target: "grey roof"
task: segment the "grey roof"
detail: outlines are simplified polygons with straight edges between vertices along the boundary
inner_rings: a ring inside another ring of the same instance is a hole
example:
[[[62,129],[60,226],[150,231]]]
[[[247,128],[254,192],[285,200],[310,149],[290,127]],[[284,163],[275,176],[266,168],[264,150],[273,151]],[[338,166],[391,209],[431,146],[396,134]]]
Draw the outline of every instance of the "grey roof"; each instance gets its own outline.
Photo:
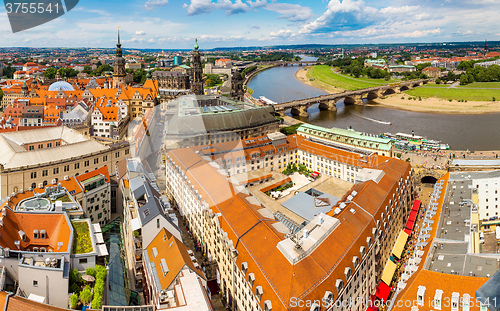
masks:
[[[486,160],[476,159],[478,160],[470,159],[471,160],[463,159],[454,159],[452,162],[452,166],[499,166],[500,168],[500,160]]]
[[[93,152],[99,152],[109,148],[94,140],[88,139],[82,135],[75,131],[66,127],[52,127],[15,132],[0,133],[0,164],[3,164],[5,169],[14,168],[18,168],[22,166],[42,164],[57,161],[73,158],[77,158]],[[67,143],[60,146],[49,148],[39,149],[28,151],[22,146],[26,144],[46,141],[60,139]]]
[[[488,309],[491,311],[496,311],[500,310],[500,303],[496,303],[500,301],[500,269],[487,281],[476,291],[476,298],[481,302],[485,304],[489,302]]]
[[[322,213],[326,213],[330,211],[332,207],[339,201],[339,199],[331,195],[324,193],[316,198],[325,198],[329,199],[330,204],[326,206],[316,207],[315,204],[315,197],[311,196],[304,192],[300,192],[281,204],[283,206],[294,213],[308,221],[312,221],[315,215]]]
[[[216,98],[212,96],[203,96],[185,96],[181,97],[173,104],[177,106],[177,112],[175,112],[168,124],[167,135],[184,135],[223,131],[227,131],[252,127],[278,122],[274,115],[274,111],[273,107],[263,107],[253,106],[227,98]],[[203,104],[203,101],[210,101],[211,106],[216,106],[217,103],[232,106],[239,109],[231,111],[212,113],[201,113]]]

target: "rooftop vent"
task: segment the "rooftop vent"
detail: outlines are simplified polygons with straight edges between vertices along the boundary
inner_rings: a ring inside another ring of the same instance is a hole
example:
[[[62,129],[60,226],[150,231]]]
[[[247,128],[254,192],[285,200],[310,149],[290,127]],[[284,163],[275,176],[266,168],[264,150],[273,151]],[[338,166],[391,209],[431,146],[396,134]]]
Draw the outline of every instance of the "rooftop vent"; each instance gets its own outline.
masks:
[[[20,249],[20,241],[19,240],[15,240],[14,243],[17,248]]]

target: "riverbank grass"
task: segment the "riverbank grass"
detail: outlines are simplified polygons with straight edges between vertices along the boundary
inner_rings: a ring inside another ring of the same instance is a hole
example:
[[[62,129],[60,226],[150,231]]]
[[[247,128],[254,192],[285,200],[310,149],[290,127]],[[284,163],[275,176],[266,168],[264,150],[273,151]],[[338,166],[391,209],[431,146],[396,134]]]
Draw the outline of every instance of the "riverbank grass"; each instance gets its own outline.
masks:
[[[398,80],[386,81],[382,79],[358,78],[353,77],[332,72],[329,66],[325,65],[317,65],[307,70],[307,77],[313,84],[317,84],[319,88],[324,88],[326,84],[326,86],[332,86],[339,89],[349,90],[353,90],[367,88],[386,84],[391,83]]]
[[[428,98],[433,97],[446,100],[469,101],[493,101],[500,100],[500,83],[498,83],[499,87],[498,89],[492,88],[484,88],[488,85],[479,85],[478,82],[470,85],[462,87],[450,87],[446,88],[431,86],[423,86],[404,92],[410,96]],[[493,84],[489,83],[487,84],[491,85]]]

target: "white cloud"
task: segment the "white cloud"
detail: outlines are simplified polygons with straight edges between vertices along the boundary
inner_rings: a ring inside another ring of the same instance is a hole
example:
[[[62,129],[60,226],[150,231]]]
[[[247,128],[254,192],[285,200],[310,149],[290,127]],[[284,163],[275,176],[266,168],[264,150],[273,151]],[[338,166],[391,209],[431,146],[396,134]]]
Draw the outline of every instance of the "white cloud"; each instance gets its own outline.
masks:
[[[281,18],[285,18],[291,21],[306,21],[313,17],[312,9],[308,7],[304,7],[300,5],[296,4],[284,3],[279,3],[273,2],[275,3],[270,3],[262,7],[265,8],[264,9],[282,14]]]
[[[270,37],[279,38],[288,38],[294,35],[292,30],[289,29],[285,30],[284,31],[283,29],[276,32],[272,32],[270,33]]]
[[[168,4],[169,0],[148,0],[144,5],[144,9],[149,10],[153,10],[157,7],[164,6]]]
[[[139,30],[134,33],[139,36],[144,36],[146,33],[144,31],[140,30],[139,32]]]
[[[212,0],[191,0],[190,4],[184,3],[183,8],[187,10],[188,15],[197,15],[201,14],[208,13],[216,9],[226,10],[226,14],[230,15],[247,12],[252,9],[256,9],[261,7],[267,4],[267,0],[263,0],[249,1],[244,2],[241,0],[235,0],[234,2],[231,0],[219,0],[213,3]]]

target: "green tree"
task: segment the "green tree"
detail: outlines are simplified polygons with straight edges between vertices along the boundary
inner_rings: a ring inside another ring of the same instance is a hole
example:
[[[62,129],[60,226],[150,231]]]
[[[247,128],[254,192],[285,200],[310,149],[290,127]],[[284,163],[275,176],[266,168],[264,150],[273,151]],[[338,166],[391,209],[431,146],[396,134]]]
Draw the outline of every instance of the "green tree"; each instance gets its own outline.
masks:
[[[13,75],[16,70],[17,69],[13,68],[10,64],[8,66],[7,64],[7,68],[6,66],[3,71],[3,75],[7,77],[8,78],[13,78]]]
[[[48,79],[54,79],[57,72],[57,70],[55,68],[51,67],[49,68],[47,68],[44,72],[44,76]]]
[[[95,269],[92,267],[90,267],[86,269],[85,272],[86,274],[91,276],[94,277],[95,277],[96,273]]]
[[[106,65],[100,65],[94,72],[95,75],[98,76],[102,75],[103,72],[111,71],[111,72],[113,71],[113,67],[109,65],[105,64]]]
[[[146,81],[147,71],[143,69],[138,69],[134,71],[133,77],[133,81],[137,83],[144,83],[145,79]]]
[[[84,73],[86,73],[90,75],[92,72],[92,67],[89,65],[85,65],[82,71]]]
[[[441,84],[442,82],[443,81],[439,78],[438,77],[435,81],[436,84]]]
[[[96,64],[97,68],[98,67],[102,66],[102,62],[99,60]]]
[[[460,85],[465,85],[471,82],[469,80],[468,78],[468,75],[465,73],[463,73],[460,77]]]
[[[70,278],[70,283],[81,284],[83,280],[80,274],[76,268],[75,268],[70,271],[69,280]]]
[[[95,309],[100,310],[102,306],[102,294],[99,294],[95,293],[94,296],[93,300],[92,298],[91,309]]]
[[[91,289],[89,285],[87,285],[80,293],[80,299],[83,304],[89,304],[92,298],[92,293]]]
[[[76,309],[78,302],[79,298],[78,300],[78,295],[74,294],[73,293],[70,297],[70,309]]]
[[[0,101],[1,103],[3,96],[3,92],[1,88],[0,90]]]

